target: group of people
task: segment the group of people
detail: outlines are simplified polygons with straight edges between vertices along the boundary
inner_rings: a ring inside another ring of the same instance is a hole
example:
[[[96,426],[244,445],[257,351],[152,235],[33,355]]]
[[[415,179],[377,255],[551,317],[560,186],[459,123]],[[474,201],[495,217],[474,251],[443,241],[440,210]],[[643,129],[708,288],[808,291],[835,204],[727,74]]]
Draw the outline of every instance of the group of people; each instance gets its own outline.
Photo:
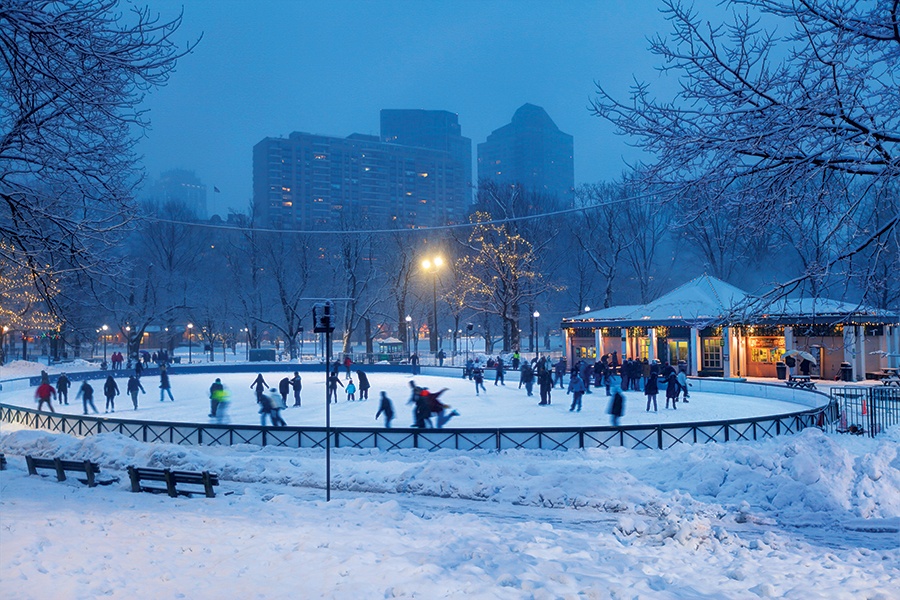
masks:
[[[46,403],[49,410],[55,413],[52,402],[56,398],[61,405],[68,405],[68,393],[73,383],[64,371],[57,379],[55,389],[50,383],[48,373],[41,371],[41,382],[35,392],[35,397],[38,402],[38,411]],[[121,391],[113,375],[107,375],[102,388],[106,402],[104,413],[115,413],[115,398],[120,395]],[[83,414],[88,415],[90,407],[94,414],[100,414],[94,403],[94,388],[87,379],[81,384],[75,399],[81,399],[83,403]],[[125,392],[131,397],[134,410],[138,410],[138,393],[147,394],[141,382],[140,371],[136,370],[127,380]],[[173,401],[169,376],[165,365],[160,365],[160,402],[164,401],[166,394]]]
[[[110,367],[112,371],[117,371],[123,369],[125,365],[125,357],[121,352],[117,351],[110,354]]]

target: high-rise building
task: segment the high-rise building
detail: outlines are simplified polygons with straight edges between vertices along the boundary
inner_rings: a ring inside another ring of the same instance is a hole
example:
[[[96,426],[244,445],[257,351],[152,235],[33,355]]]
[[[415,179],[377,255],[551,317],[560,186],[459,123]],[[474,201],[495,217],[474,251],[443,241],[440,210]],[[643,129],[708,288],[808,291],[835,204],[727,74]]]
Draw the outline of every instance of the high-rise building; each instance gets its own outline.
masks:
[[[269,228],[308,230],[336,228],[345,222],[351,225],[418,227],[460,222],[464,220],[471,195],[471,142],[460,135],[456,115],[442,111],[384,111],[381,118],[386,128],[380,137],[356,134],[343,138],[297,132],[286,138],[266,138],[253,147],[253,178],[255,215]],[[466,143],[469,158],[466,162]]]
[[[530,104],[525,104],[515,112],[510,123],[492,132],[485,142],[478,144],[478,180],[488,179],[500,183],[517,184],[528,190],[556,199],[560,205],[569,205],[574,192],[574,152],[573,137],[559,129],[543,108]]]
[[[161,207],[170,202],[178,202],[184,204],[198,219],[205,220],[207,216],[207,188],[196,175],[194,171],[179,169],[173,169],[162,173],[157,181],[150,187],[147,199]]]
[[[413,109],[383,109],[381,113],[381,134],[383,142],[433,149],[449,153],[453,159],[462,165],[464,184],[470,188],[472,180],[472,150],[471,139],[462,136],[457,114],[446,111]]]

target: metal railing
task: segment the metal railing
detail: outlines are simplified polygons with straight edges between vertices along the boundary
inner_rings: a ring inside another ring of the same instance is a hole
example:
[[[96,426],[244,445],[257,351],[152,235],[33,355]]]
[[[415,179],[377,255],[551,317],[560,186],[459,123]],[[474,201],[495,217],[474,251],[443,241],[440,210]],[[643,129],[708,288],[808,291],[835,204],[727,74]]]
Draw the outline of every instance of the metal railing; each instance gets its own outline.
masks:
[[[407,448],[473,450],[540,449],[559,450],[594,448],[667,449],[680,444],[716,443],[765,439],[784,434],[794,434],[808,427],[824,427],[831,404],[820,408],[793,413],[753,418],[698,423],[562,428],[391,429],[379,428],[331,427],[331,442],[334,447],[396,449]],[[274,427],[247,425],[178,423],[48,413],[0,403],[0,420],[29,428],[62,433],[81,437],[106,433],[117,433],[138,441],[209,446],[243,444],[297,448],[325,448],[326,429],[322,427]]]
[[[826,412],[827,430],[873,437],[884,431],[886,428],[900,423],[900,388],[868,386],[833,387],[830,392],[830,402]]]

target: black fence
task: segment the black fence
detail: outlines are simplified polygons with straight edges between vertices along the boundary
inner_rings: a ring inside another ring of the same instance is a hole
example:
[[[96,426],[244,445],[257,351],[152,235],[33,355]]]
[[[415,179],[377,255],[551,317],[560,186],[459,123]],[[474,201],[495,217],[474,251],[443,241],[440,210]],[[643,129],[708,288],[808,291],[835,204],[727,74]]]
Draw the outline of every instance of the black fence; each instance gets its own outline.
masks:
[[[470,450],[540,449],[555,450],[594,448],[667,449],[677,445],[758,440],[786,434],[794,434],[808,427],[824,427],[833,408],[829,406],[795,413],[744,419],[713,422],[612,427],[559,428],[441,429],[331,428],[331,446],[366,449],[377,448],[388,450],[408,448]],[[208,446],[243,444],[297,448],[325,448],[327,431],[325,427],[268,427],[248,425],[174,423],[48,413],[0,403],[0,420],[29,428],[69,434],[81,437],[106,433],[117,433],[139,441]]]
[[[900,423],[900,388],[883,386],[849,386],[831,388],[830,401],[825,413],[827,426],[830,431],[860,435],[876,436],[887,428]]]

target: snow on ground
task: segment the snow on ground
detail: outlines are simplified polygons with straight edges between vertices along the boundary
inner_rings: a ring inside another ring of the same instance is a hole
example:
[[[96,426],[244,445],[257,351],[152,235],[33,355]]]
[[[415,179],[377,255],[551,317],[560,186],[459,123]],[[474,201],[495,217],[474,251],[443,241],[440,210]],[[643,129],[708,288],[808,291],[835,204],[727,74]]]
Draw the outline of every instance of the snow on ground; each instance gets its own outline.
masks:
[[[252,447],[188,447],[140,443],[112,433],[83,439],[2,425],[0,447],[10,458],[10,469],[0,474],[0,587],[3,598],[391,598],[871,598],[896,598],[900,560],[900,430],[895,428],[878,440],[831,436],[814,430],[761,442],[679,446],[666,451],[517,451],[493,452],[336,450],[332,461],[333,501],[325,504],[323,451]],[[222,481],[215,499],[130,493],[124,468],[133,464],[219,471]],[[119,482],[92,490],[73,479],[58,484],[53,476],[28,477],[21,455],[32,453],[99,461],[106,476],[120,476]]]
[[[369,401],[348,402],[344,390],[338,387],[339,403],[331,405],[331,422],[334,427],[377,426],[383,422],[374,420],[382,390],[392,399],[396,414],[393,427],[409,427],[412,423],[412,405],[408,405],[411,380],[434,391],[449,388],[440,399],[460,412],[460,416],[449,421],[448,427],[560,427],[609,425],[608,399],[603,388],[585,396],[581,413],[569,412],[572,397],[557,387],[551,394],[551,406],[538,406],[539,396],[536,388],[532,397],[527,397],[524,386],[518,390],[518,376],[509,377],[505,387],[486,380],[487,391],[476,396],[473,382],[460,378],[433,376],[418,376],[396,373],[371,373],[369,377],[372,387]],[[231,397],[227,414],[231,424],[258,424],[260,420],[254,391],[249,388],[256,374],[238,373],[234,374],[177,374],[170,377],[174,401],[160,402],[159,378],[146,375],[141,381],[147,393],[138,395],[139,408],[135,412],[130,397],[124,394],[127,377],[116,377],[117,384],[122,393],[115,401],[116,414],[108,414],[110,418],[138,418],[144,420],[188,422],[210,422],[209,387],[218,376],[229,390]],[[668,423],[732,419],[800,411],[807,408],[793,403],[751,397],[697,392],[692,394],[688,404],[679,403],[677,410],[665,410],[665,392],[657,399],[659,412],[646,412],[646,398],[642,392],[626,392],[626,412],[621,425]],[[325,390],[323,373],[303,373],[302,407],[292,407],[293,395],[288,396],[289,409],[282,411],[282,416],[290,426],[325,426]],[[33,389],[0,393],[0,401],[35,408]],[[71,414],[82,414],[82,401],[75,401],[76,391],[70,391],[69,406],[54,404],[56,411]],[[101,380],[94,381],[95,397],[94,402],[101,414],[105,416]],[[292,373],[263,372],[268,385],[277,387],[279,380]]]
[[[817,430],[756,442],[677,446],[667,450],[489,451],[334,449],[331,462],[332,502],[324,503],[325,463],[323,450],[244,446],[191,447],[137,442],[115,433],[80,438],[1,424],[0,447],[11,463],[0,475],[0,597],[14,599],[73,598],[483,598],[807,598],[894,599],[900,579],[900,427],[875,439],[825,434]],[[604,398],[587,396],[582,414],[570,414],[561,394],[548,409],[517,390],[488,386],[488,396],[475,398],[460,379],[445,396],[461,413],[460,426],[483,426],[495,419],[505,424],[607,423]],[[125,469],[129,464],[218,472],[222,482],[214,499],[131,493]],[[172,378],[176,402],[159,403],[155,378],[146,378],[139,417],[190,420],[205,416],[208,375],[179,375]],[[73,478],[59,484],[53,475],[28,476],[23,457],[28,454],[98,461],[105,476],[120,480],[91,490]],[[333,405],[336,424],[373,424],[377,392],[385,388],[394,399],[399,426],[408,424],[408,376],[374,376],[371,401]],[[289,424],[321,423],[324,391],[312,374],[306,374],[303,408],[283,411]],[[233,420],[257,422],[250,375],[222,376],[233,392]],[[716,414],[740,398],[698,394],[680,415]],[[672,412],[647,416],[631,394],[627,418],[662,418]],[[416,381],[440,390],[443,378],[417,377]],[[33,406],[28,392],[3,394],[4,403],[15,396]],[[121,396],[116,405],[130,407],[130,400]],[[131,408],[114,414],[133,416]]]

